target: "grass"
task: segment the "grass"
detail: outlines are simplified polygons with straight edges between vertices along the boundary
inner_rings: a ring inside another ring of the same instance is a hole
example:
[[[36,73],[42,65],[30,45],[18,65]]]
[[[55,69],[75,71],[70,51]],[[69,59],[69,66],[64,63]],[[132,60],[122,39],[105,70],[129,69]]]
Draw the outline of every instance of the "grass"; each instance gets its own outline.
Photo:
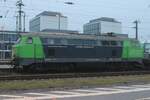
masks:
[[[8,81],[0,82],[0,90],[12,90],[16,89],[14,90],[25,89],[35,89],[52,88],[57,88],[70,87],[74,87],[91,86],[98,86],[111,85],[124,83],[137,82],[150,82],[150,75],[138,75],[134,76],[120,76],[104,77],[87,78],[78,78],[62,79],[57,79],[41,80],[24,81]]]

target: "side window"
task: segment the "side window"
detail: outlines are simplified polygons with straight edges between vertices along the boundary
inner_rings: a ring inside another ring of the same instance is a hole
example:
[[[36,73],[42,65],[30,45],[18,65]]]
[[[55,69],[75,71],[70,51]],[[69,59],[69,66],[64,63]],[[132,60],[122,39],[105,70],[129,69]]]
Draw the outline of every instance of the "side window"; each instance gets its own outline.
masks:
[[[32,44],[33,42],[33,38],[31,37],[30,36],[27,40],[28,45],[29,44]]]
[[[48,44],[48,38],[43,38],[42,36],[41,40],[43,44]]]
[[[102,45],[105,46],[109,46],[109,44],[110,46],[109,41],[101,41]]]
[[[54,39],[50,39],[49,37],[48,42],[48,44],[53,45],[54,43]]]
[[[68,43],[69,42],[65,39],[62,39],[61,42],[63,45],[67,45]]]
[[[112,41],[110,42],[112,46],[117,46],[117,42],[116,41]]]

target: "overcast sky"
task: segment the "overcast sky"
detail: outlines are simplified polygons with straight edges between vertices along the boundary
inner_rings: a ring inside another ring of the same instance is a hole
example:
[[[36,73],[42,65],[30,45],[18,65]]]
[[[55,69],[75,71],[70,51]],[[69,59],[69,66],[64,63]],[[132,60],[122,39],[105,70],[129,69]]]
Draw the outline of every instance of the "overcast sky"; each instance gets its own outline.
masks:
[[[141,21],[140,25],[139,26],[140,39],[144,41],[149,40],[150,40],[150,9],[149,4],[150,6],[150,1],[148,0],[67,0],[74,2],[74,5],[66,5],[62,2],[68,1],[66,0],[23,0],[23,1],[25,5],[24,9],[27,14],[27,31],[29,26],[28,24],[29,20],[39,13],[43,11],[53,11],[60,12],[64,15],[68,17],[69,23],[69,29],[72,30],[77,30],[81,32],[82,32],[83,28],[83,24],[87,23],[90,20],[95,18],[104,17],[110,17],[114,18],[122,23],[123,28],[123,32],[124,34],[128,34],[133,37],[135,34],[135,30],[130,27],[134,27],[133,21],[137,19]],[[7,15],[7,17],[5,18],[0,19],[0,27],[5,26],[5,29],[10,30],[15,30],[15,17],[17,9],[16,10],[15,4],[17,0],[8,0],[4,4],[3,0],[0,0],[0,15],[4,15],[3,16]]]

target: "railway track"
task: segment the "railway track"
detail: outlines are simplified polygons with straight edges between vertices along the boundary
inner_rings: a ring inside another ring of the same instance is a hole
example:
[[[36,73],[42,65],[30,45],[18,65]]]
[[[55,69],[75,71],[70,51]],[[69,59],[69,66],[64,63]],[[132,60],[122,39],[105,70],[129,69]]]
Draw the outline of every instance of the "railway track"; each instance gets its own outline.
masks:
[[[48,79],[55,79],[59,78],[57,79],[70,78],[75,78],[90,77],[100,77],[113,76],[117,76],[132,75],[141,75],[150,74],[150,71],[130,71],[126,72],[108,72],[92,73],[74,73],[58,74],[45,74],[29,75],[10,75],[0,76],[0,81],[20,80],[33,80]]]

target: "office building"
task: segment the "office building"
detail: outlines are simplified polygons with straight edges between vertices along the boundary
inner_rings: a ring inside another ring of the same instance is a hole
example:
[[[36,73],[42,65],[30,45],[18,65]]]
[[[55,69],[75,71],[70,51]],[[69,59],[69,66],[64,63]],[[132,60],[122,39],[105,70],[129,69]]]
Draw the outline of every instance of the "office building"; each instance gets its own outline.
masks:
[[[62,15],[61,13],[57,12],[43,11],[45,12],[43,12],[39,14],[31,20],[30,21],[29,25],[30,31],[31,32],[38,32],[42,31],[46,29],[57,30],[67,30],[68,24],[68,19],[67,17]]]
[[[99,34],[110,33],[114,33],[121,34],[122,32],[122,27],[121,22],[117,21],[113,18],[101,17],[103,18],[99,18],[97,19],[91,20],[83,26],[83,27],[84,34]]]

